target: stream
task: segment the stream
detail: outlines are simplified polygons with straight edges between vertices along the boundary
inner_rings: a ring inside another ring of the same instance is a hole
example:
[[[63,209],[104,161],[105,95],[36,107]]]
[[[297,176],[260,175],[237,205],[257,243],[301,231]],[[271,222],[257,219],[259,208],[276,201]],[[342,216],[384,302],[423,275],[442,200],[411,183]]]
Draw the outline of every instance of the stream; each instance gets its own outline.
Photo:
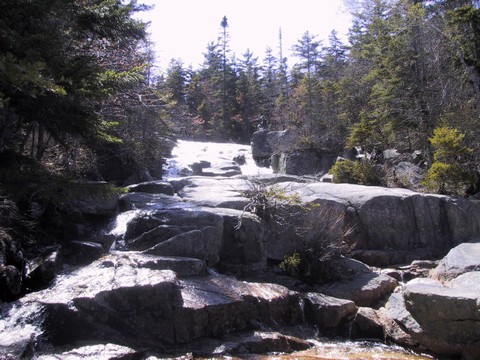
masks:
[[[309,334],[305,336],[307,341],[315,345],[308,350],[289,354],[261,355],[247,356],[248,359],[368,359],[386,360],[391,359],[417,360],[434,358],[427,355],[419,354],[395,345],[388,345],[373,341],[358,341],[336,340],[313,337]],[[231,163],[232,159],[240,155],[246,162],[240,166],[242,175],[257,176],[272,174],[272,169],[257,167],[252,159],[250,147],[246,145],[192,142],[188,141],[178,141],[178,146],[173,150],[172,157],[168,159],[164,169],[166,180],[177,179],[190,170],[190,164],[197,162],[208,162],[212,168],[219,167],[226,163]],[[56,282],[58,303],[66,305],[65,311],[69,310],[72,305],[69,299],[74,298],[69,292],[78,292],[80,300],[85,308],[90,295],[97,300],[98,295],[87,293],[91,285],[98,282],[97,287],[107,287],[124,286],[121,282],[130,282],[128,278],[117,280],[120,284],[106,284],[104,280],[113,278],[113,273],[118,274],[122,268],[116,269],[123,259],[113,258],[96,267],[79,269],[75,280],[70,280],[70,273],[58,275]],[[42,333],[42,324],[31,321],[33,314],[42,312],[43,308],[34,301],[28,301],[28,295],[18,307],[13,303],[0,308],[0,359],[4,359],[2,355],[1,348],[22,339],[27,343]],[[119,214],[109,233],[121,239],[127,228],[127,223],[140,212],[155,211],[156,203],[149,203],[147,208],[129,210]],[[156,276],[150,269],[140,269],[134,268],[135,272],[145,272],[145,285],[147,289],[155,286]],[[127,252],[121,253],[121,245],[113,248],[109,256],[120,253],[125,254],[125,259],[130,258],[133,264],[137,255],[133,252]],[[179,201],[178,208],[189,208],[190,204]],[[48,354],[44,359],[63,359],[62,355],[50,358]],[[65,359],[77,359],[85,357],[67,356]],[[235,357],[218,357],[218,359],[238,359]],[[49,295],[50,290],[46,289],[42,294]],[[63,294],[66,299],[61,299]],[[74,281],[79,281],[80,285]],[[98,303],[103,306],[103,302]]]

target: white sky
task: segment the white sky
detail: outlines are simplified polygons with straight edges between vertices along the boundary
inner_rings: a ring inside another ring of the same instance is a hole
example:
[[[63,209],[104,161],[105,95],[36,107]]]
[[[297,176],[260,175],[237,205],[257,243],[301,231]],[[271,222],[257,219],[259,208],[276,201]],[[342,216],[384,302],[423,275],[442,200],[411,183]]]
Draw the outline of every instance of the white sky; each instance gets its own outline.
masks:
[[[139,2],[155,6],[153,10],[140,16],[143,20],[151,22],[149,30],[154,43],[157,62],[160,71],[165,70],[172,58],[181,59],[185,66],[192,65],[195,70],[203,62],[208,43],[212,41],[216,42],[222,31],[221,23],[223,16],[227,16],[230,48],[237,58],[241,58],[248,48],[261,63],[265,55],[266,47],[273,49],[273,55],[278,58],[279,38],[279,31],[281,27],[284,56],[290,56],[292,45],[293,47],[307,30],[328,45],[328,36],[334,28],[344,39],[350,26],[351,18],[344,5],[342,0],[296,0],[292,1],[266,0],[139,0]],[[293,65],[296,60],[289,60],[289,65]]]

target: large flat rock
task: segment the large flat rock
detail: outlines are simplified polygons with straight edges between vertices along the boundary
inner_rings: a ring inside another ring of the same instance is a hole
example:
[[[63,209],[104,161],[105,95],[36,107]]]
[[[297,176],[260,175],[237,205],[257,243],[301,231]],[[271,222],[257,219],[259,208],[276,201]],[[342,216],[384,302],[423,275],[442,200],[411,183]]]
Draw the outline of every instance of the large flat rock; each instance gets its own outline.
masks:
[[[396,280],[389,276],[382,274],[377,274],[372,272],[358,275],[352,279],[335,282],[317,288],[317,291],[336,298],[351,300],[358,306],[366,306],[373,307],[381,300],[391,294],[398,284]]]
[[[217,337],[235,330],[257,327],[261,324],[275,328],[279,326],[295,325],[302,321],[302,312],[299,300],[299,294],[291,291],[281,285],[264,283],[252,283],[240,281],[230,277],[222,276],[213,276],[204,278],[188,279],[181,282],[182,306],[176,309],[175,333],[177,342],[184,342],[201,337]]]
[[[328,229],[328,236],[335,238],[342,237],[351,244],[355,243],[357,249],[415,252],[423,252],[427,256],[443,256],[454,246],[480,237],[480,202],[440,195],[419,193],[405,189],[345,184],[338,184],[314,182],[308,183],[298,181],[292,177],[286,178],[271,176],[269,181],[266,177],[259,179],[265,184],[269,184],[290,193],[299,195],[302,201],[307,204],[315,204],[300,226],[313,229],[315,224],[321,229]],[[181,189],[178,193],[186,203],[207,207],[229,208],[242,210],[249,201],[243,191],[251,189],[253,183],[244,177],[228,178],[208,178],[192,177],[181,181]],[[284,236],[276,234],[266,242],[267,257],[280,260],[306,245],[305,241],[316,236],[315,231],[309,231],[306,238],[293,236],[287,232]]]
[[[463,274],[473,271],[480,271],[480,242],[474,243],[463,243],[450,250],[448,254],[442,259],[437,267],[432,271],[431,276],[432,278],[444,281],[453,279]]]
[[[332,236],[338,236],[342,233],[349,243],[355,243],[358,249],[417,251],[424,248],[430,256],[443,256],[451,248],[463,242],[478,238],[480,234],[480,202],[433,194],[423,194],[404,189],[389,188],[344,184],[319,183],[303,184],[289,183],[289,191],[298,193],[304,202],[315,204],[308,220],[311,224],[328,221],[336,216],[342,224]]]
[[[242,210],[248,204],[249,200],[241,192],[249,189],[249,182],[243,178],[226,178],[218,177],[214,178],[192,177],[182,180],[183,188],[178,191],[178,195],[185,201],[200,206],[213,207],[230,208]]]
[[[457,287],[447,287],[438,281],[431,279],[415,279],[406,284],[401,291],[392,295],[386,306],[388,315],[396,321],[411,338],[426,348],[438,354],[453,356],[461,356],[466,359],[475,359],[480,352],[480,294],[475,288],[462,287],[459,283]]]
[[[1,308],[0,332],[1,356],[12,353],[20,356],[26,350],[35,348],[35,343],[43,341],[57,347],[81,343],[100,344],[113,343],[135,348],[143,347],[162,349],[174,344],[183,344],[199,338],[210,337],[220,337],[235,331],[268,327],[273,329],[302,323],[302,311],[299,294],[277,284],[244,282],[231,277],[205,274],[205,268],[194,259],[160,257],[132,252],[118,252],[106,256],[85,267],[60,276],[51,288],[27,295],[17,303]],[[164,270],[168,267],[179,271]],[[92,349],[81,349],[87,353]],[[99,349],[100,354],[106,349]]]

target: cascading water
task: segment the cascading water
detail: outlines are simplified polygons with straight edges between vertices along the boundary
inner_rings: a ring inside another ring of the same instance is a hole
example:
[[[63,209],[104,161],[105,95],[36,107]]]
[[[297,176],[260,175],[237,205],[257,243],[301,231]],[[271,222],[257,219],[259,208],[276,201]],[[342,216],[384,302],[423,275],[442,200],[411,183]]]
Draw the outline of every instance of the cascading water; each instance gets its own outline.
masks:
[[[167,159],[164,169],[164,178],[173,179],[183,176],[191,170],[190,165],[197,162],[209,162],[212,167],[230,161],[239,155],[244,156],[246,164],[240,165],[242,175],[251,176],[256,176],[273,173],[272,169],[268,168],[258,167],[253,159],[250,146],[226,143],[199,142],[179,140],[172,152],[172,157]],[[274,359],[371,359],[382,360],[391,359],[412,360],[421,360],[432,359],[427,355],[418,355],[399,346],[389,345],[377,342],[361,341],[318,341],[310,339],[308,340],[316,344],[312,349],[292,354],[255,356],[255,359],[263,359],[267,360]],[[304,305],[301,299],[302,317],[305,323]],[[210,268],[210,274],[214,276],[221,276],[214,270]]]
[[[245,145],[230,143],[198,142],[194,141],[177,140],[177,145],[172,151],[172,156],[166,159],[165,158],[164,175],[165,180],[171,180],[187,175],[192,171],[191,166],[194,163],[207,162],[213,167],[232,161],[237,157],[243,158],[245,162],[239,165],[242,175],[251,176],[257,176],[265,174],[272,174],[271,168],[258,167],[253,159],[250,145]],[[146,213],[150,210],[147,208],[142,210],[138,209],[130,210],[119,214],[114,221],[107,233],[116,237],[117,240],[112,249],[121,248],[123,235],[125,234],[128,222],[137,216],[142,211]],[[150,204],[153,209],[155,204]]]
[[[176,178],[182,175],[182,171],[186,169],[190,169],[190,165],[196,162],[207,161],[213,166],[233,160],[236,156],[243,156],[246,162],[239,166],[243,175],[254,176],[264,174],[271,174],[273,170],[266,168],[258,167],[253,160],[250,146],[230,143],[197,142],[193,141],[177,140],[177,146],[173,149],[171,158],[166,159],[167,164],[164,169],[166,179]]]
[[[1,351],[2,348],[7,348],[15,345],[27,349],[26,351],[31,347],[33,347],[38,338],[42,333],[41,323],[39,323],[37,314],[42,312],[42,306],[37,303],[29,303],[19,304],[14,303],[5,305],[0,309],[0,359],[14,359]],[[25,354],[25,358],[28,358],[28,354]]]

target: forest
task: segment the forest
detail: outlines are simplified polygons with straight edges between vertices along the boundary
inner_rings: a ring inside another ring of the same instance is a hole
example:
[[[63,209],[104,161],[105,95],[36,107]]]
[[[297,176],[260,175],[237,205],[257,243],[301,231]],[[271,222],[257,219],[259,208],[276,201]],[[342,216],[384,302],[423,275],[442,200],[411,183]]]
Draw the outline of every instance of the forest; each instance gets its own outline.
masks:
[[[428,172],[425,181],[432,191],[450,193],[478,192],[480,145],[478,141],[480,118],[480,2],[471,0],[365,0],[352,2],[353,24],[345,44],[334,30],[325,44],[307,30],[293,48],[297,62],[291,65],[285,56],[281,40],[260,57],[247,51],[238,59],[229,50],[229,26],[227,17],[219,20],[219,37],[206,45],[203,64],[198,68],[185,67],[180,60],[173,59],[164,74],[153,72],[155,56],[148,35],[148,26],[133,15],[149,9],[137,1],[107,0],[49,0],[45,1],[3,0],[0,4],[0,130],[1,183],[12,182],[12,168],[18,171],[20,163],[60,177],[118,181],[136,169],[152,166],[166,151],[166,139],[178,138],[226,142],[249,143],[252,134],[265,119],[270,130],[297,129],[301,146],[337,154],[355,146],[370,152],[393,148],[403,152],[421,151],[427,160]]]

